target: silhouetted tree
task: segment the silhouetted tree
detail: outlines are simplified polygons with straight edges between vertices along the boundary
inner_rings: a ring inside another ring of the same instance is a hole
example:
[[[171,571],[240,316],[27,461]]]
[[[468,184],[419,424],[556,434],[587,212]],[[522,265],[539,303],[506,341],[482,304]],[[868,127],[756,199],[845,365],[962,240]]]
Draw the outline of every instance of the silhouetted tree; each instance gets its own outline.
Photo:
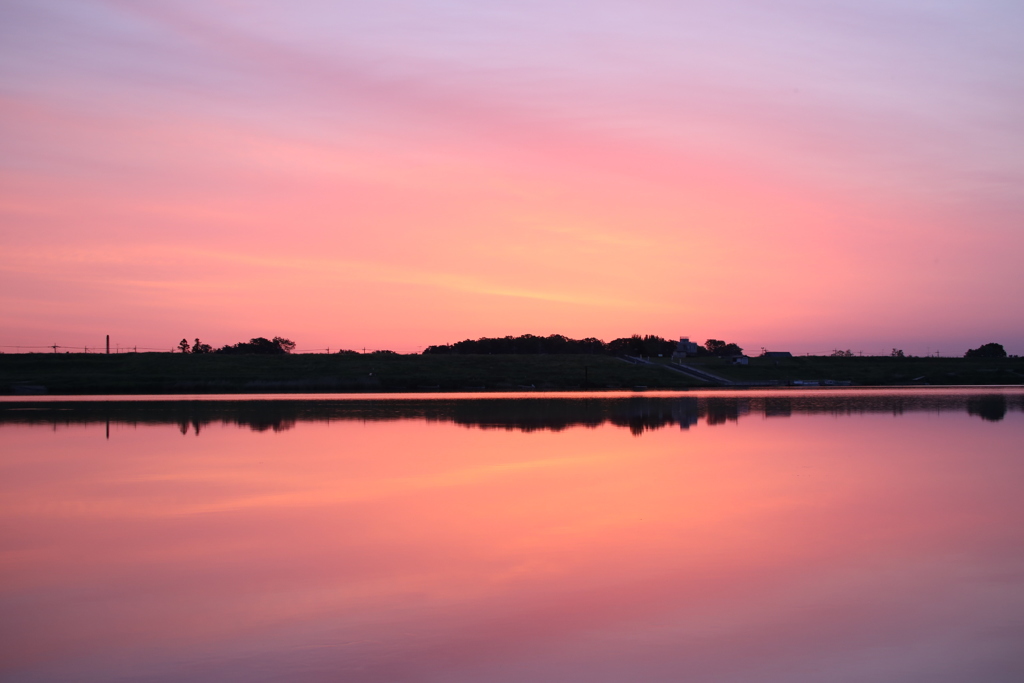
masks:
[[[196,338],[192,350],[192,354],[210,353],[213,351],[212,347],[208,344],[202,343],[199,338]]]
[[[241,342],[234,345],[227,345],[217,350],[216,353],[225,354],[248,354],[281,355],[291,353],[295,347],[295,342],[281,337],[275,337],[271,340],[262,337],[253,338],[248,342]]]
[[[904,358],[905,356],[904,351],[901,349],[893,348],[891,353],[891,357],[896,358]]]
[[[989,343],[983,345],[976,349],[971,349],[966,352],[964,358],[1005,358],[1007,355],[1002,345],[997,343]]]
[[[712,339],[708,339],[704,346],[708,353],[717,356],[738,356],[743,355],[743,349],[734,343],[727,343],[722,340]]]
[[[290,353],[294,350],[296,343],[288,339],[279,336],[275,336],[272,341],[276,345],[283,351],[286,353]]]
[[[648,335],[642,336],[634,334],[630,337],[615,339],[607,345],[608,352],[617,355],[650,356],[671,355],[676,346],[676,342],[667,340],[657,335]]]
[[[179,350],[180,349],[181,353],[189,353],[190,349],[190,346],[187,340],[183,338],[178,345]]]
[[[628,337],[618,338],[609,342],[607,347],[609,352],[615,355],[643,355],[643,338],[639,335],[634,335]]]
[[[595,337],[575,339],[556,334],[545,337],[528,334],[498,338],[483,337],[475,340],[468,339],[451,344],[430,345],[421,353],[426,354],[603,354],[645,356],[669,356],[675,351],[677,342],[654,335],[635,335],[616,339],[607,343]],[[726,350],[726,355],[742,355],[742,349],[731,343]]]
[[[709,339],[704,344],[705,348],[709,353],[714,354],[720,349],[726,347],[726,342],[721,340],[713,339]]]
[[[606,353],[605,345],[600,339],[590,338],[579,340],[556,334],[545,337],[528,334],[516,337],[490,338],[485,337],[474,340],[467,339],[453,344],[428,346],[422,353],[426,354],[565,354]]]

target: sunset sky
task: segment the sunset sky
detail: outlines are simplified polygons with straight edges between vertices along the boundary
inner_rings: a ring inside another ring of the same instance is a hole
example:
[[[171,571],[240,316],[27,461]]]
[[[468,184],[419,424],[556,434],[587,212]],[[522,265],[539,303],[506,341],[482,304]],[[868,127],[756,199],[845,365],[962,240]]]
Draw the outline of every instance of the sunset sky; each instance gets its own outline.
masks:
[[[613,338],[634,333],[728,339],[757,354],[761,346],[801,353],[833,350],[956,354],[993,340],[1024,352],[1024,3],[991,0],[727,1],[606,0],[474,1],[1,0],[0,5],[0,345],[100,345],[109,333],[113,344],[168,349],[184,336],[222,345],[259,335],[290,337],[302,348],[390,348],[404,353],[469,337],[530,333]]]

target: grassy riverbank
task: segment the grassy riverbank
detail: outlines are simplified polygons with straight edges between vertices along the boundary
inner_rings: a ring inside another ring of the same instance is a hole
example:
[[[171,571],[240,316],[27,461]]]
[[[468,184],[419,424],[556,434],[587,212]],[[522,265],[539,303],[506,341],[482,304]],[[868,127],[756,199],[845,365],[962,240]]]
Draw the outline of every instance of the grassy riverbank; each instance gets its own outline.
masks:
[[[670,389],[686,388],[702,384],[679,374],[657,368],[631,365],[613,357],[601,355],[329,355],[307,354],[282,356],[147,353],[141,354],[0,354],[0,392],[5,394],[26,393],[73,394],[208,393],[308,392],[491,391],[599,389],[628,389],[637,386]]]
[[[617,358],[601,355],[296,355],[277,356],[146,354],[0,354],[0,393],[95,394],[187,393],[492,391],[654,388],[677,389],[710,386],[664,368],[628,364]],[[749,367],[737,366],[718,358],[691,359],[690,363],[733,381],[776,380],[783,384],[798,380],[831,380],[869,386],[904,385],[991,385],[1024,383],[1024,359],[892,358],[801,357],[781,360],[751,359]]]
[[[996,385],[1024,383],[1024,358],[915,358],[810,356],[787,359],[751,358],[747,366],[734,365],[731,360],[716,358],[687,359],[687,364],[707,370],[732,381],[756,381],[777,380],[784,384],[796,381],[850,381],[853,385],[870,386],[915,385]]]

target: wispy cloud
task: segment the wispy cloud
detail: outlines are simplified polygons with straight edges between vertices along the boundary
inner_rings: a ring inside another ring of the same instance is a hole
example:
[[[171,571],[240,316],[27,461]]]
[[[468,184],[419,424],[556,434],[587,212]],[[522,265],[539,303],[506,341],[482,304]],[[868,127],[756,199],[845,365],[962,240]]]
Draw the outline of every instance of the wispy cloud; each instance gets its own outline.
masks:
[[[782,342],[829,326],[852,336],[871,329],[887,335],[941,335],[949,323],[942,303],[958,297],[994,302],[971,313],[978,325],[1007,329],[999,310],[1010,310],[1024,282],[1012,259],[1024,217],[1024,93],[1019,84],[1024,9],[997,1],[925,3],[909,0],[684,3],[562,0],[521,2],[423,1],[251,3],[187,0],[166,2],[14,0],[0,6],[0,242],[7,295],[1,315],[22,325],[32,314],[17,302],[32,301],[44,329],[61,325],[57,310],[143,310],[145,298],[158,299],[164,315],[184,320],[196,307],[235,306],[234,316],[291,315],[290,322],[319,335],[324,325],[306,305],[268,307],[270,277],[296,296],[344,300],[344,325],[374,327],[380,337],[399,333],[398,319],[437,331],[480,325],[671,328],[717,326],[721,335],[755,329]]]

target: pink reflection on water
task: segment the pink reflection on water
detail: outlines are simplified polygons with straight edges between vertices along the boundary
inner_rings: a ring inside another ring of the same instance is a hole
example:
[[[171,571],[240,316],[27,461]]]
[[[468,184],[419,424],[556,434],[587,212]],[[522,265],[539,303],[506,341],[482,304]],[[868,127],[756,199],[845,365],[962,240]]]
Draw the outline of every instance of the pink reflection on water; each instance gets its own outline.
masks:
[[[1,428],[0,669],[13,680],[118,679],[421,681],[906,681],[1012,680],[1024,671],[1024,512],[1021,413],[993,425],[962,414],[913,413],[904,415],[806,416],[647,432],[640,438],[610,425],[553,432],[484,431],[422,421],[301,423],[288,432],[258,433],[219,424],[184,438],[174,425],[133,428],[115,423],[106,442],[102,425],[57,430],[6,425]]]

